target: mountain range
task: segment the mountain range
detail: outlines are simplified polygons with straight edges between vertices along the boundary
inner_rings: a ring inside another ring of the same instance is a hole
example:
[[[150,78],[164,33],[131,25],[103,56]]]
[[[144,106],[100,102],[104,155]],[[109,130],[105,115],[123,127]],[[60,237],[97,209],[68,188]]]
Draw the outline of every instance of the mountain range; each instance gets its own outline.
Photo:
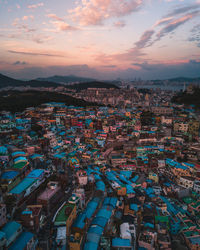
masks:
[[[52,87],[54,88],[63,86],[65,85],[62,84],[64,80],[69,83],[70,83],[70,79],[79,83],[71,85],[64,86],[68,89],[73,89],[79,91],[83,89],[92,88],[92,87],[97,88],[119,88],[115,85],[110,83],[97,81],[93,79],[89,78],[84,78],[73,76],[57,76],[46,78],[40,78],[33,80],[28,81],[18,80],[8,77],[2,74],[0,74],[0,88],[13,87],[24,87],[28,86],[33,87],[46,87],[44,88]],[[62,81],[62,83],[58,82],[55,82],[57,78],[58,81]],[[50,81],[51,79],[55,81]]]

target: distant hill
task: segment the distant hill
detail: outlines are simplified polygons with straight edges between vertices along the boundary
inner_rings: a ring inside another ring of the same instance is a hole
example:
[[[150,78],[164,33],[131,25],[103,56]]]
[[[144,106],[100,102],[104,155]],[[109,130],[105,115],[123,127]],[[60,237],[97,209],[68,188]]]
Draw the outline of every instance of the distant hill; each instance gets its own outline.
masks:
[[[200,77],[196,78],[192,78],[182,77],[178,77],[176,78],[168,79],[168,81],[173,82],[182,82],[183,83],[184,82],[189,83],[193,83],[200,82]]]
[[[89,88],[106,88],[108,89],[112,88],[119,89],[119,87],[113,84],[105,82],[93,81],[94,82],[81,83],[72,85],[68,85],[67,88],[71,89],[75,89],[75,90],[79,91]]]
[[[81,106],[86,107],[84,106],[98,105],[96,104],[87,102],[83,100],[74,98],[70,96],[54,92],[38,91],[23,91],[25,92],[17,91],[2,91],[4,92],[0,92],[0,111],[4,110],[14,112],[20,112],[24,110],[25,108],[30,107],[36,107],[44,103],[51,102],[63,102],[67,105]]]
[[[9,86],[12,87],[30,86],[33,87],[57,87],[62,86],[61,84],[52,82],[44,81],[39,81],[35,80],[27,81],[18,80],[8,77],[4,75],[0,74],[0,88],[9,87]]]
[[[172,102],[180,104],[191,105],[195,105],[196,108],[200,109],[200,88],[196,87],[196,89],[195,87],[193,93],[181,92],[177,94],[177,95],[172,98]]]
[[[20,85],[23,81],[18,80],[8,77],[4,75],[0,74],[0,88],[10,86],[20,86]]]
[[[72,75],[64,76],[54,75],[56,76],[53,76],[45,78],[38,78],[35,80],[42,81],[46,81],[58,83],[67,83],[67,84],[75,82],[90,82],[95,81],[95,79],[89,78],[80,77]]]
[[[0,74],[0,88],[9,87],[20,87],[25,86],[36,87],[47,87],[45,88],[52,87],[54,88],[62,86],[63,88],[63,84],[57,82],[49,81],[48,81],[44,79],[51,79],[51,77],[49,78],[43,78],[44,80],[33,80],[28,81],[18,80],[8,77],[4,75]],[[65,86],[67,87],[65,88],[77,90],[78,91],[89,88],[118,88],[117,86],[111,83],[101,82],[95,81],[89,78],[82,78],[69,76],[68,80],[69,79],[73,79],[85,81],[77,84]],[[55,76],[54,80],[58,79],[58,77],[61,81],[61,79],[59,76]]]

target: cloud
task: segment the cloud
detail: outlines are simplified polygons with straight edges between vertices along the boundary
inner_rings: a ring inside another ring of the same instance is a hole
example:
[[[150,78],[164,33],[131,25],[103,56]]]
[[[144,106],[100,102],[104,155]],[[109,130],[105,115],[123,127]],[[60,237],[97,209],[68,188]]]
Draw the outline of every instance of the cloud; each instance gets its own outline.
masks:
[[[182,7],[183,6],[175,8],[174,10],[168,13],[165,17],[172,17],[178,15],[187,13],[191,11],[195,11],[200,8],[200,3],[195,3],[197,4],[194,4],[190,5],[192,4]]]
[[[33,20],[34,18],[34,16],[32,15],[28,16],[24,16],[23,15],[22,20],[25,21],[29,19]]]
[[[169,23],[173,18],[174,17],[164,17],[166,18],[162,18],[162,19],[157,21],[154,26],[154,27],[165,24]]]
[[[125,25],[126,25],[124,21],[118,21],[114,23],[114,27],[121,28],[125,27]]]
[[[138,73],[143,77],[147,79],[168,79],[170,78],[183,76],[184,77],[199,77],[200,75],[199,71],[200,67],[200,61],[192,60],[191,60],[181,63],[162,63],[162,62],[158,64],[150,64],[146,62],[140,63],[142,64],[136,63],[132,65],[139,67]]]
[[[198,48],[199,47],[200,49],[200,24],[196,24],[198,25],[195,25],[192,29],[190,33],[190,38],[189,36],[188,41],[192,42],[196,42]]]
[[[114,65],[103,65],[100,67],[107,68],[116,68],[118,66]]]
[[[140,40],[135,43],[136,47],[136,48],[141,49],[149,46],[151,44],[148,44],[151,40],[152,37],[155,32],[154,30],[148,30],[144,32],[140,39]]]
[[[164,36],[173,31],[181,25],[182,25],[188,21],[195,17],[200,13],[199,11],[195,11],[195,12],[189,14],[174,20],[173,20],[170,22],[163,28],[157,33],[157,39],[155,41],[159,40]]]
[[[37,4],[32,5],[28,5],[28,8],[31,9],[36,9],[36,8],[44,6],[44,2],[43,4],[42,2]]]
[[[20,62],[22,61],[17,61],[12,64],[14,65],[25,65],[28,64],[24,61]]]
[[[40,56],[55,57],[64,57],[63,55],[59,54],[44,53],[40,52],[24,51],[8,50],[9,53],[18,54],[25,55],[36,56]]]
[[[85,26],[90,25],[102,25],[105,19],[108,19],[114,17],[120,17],[128,15],[135,11],[137,11],[144,1],[145,0],[82,0],[80,4],[79,5],[78,3],[76,8],[70,10],[69,12],[71,15],[73,20],[78,21],[81,25]]]
[[[75,27],[70,25],[67,23],[63,21],[52,21],[51,23],[56,27],[57,31],[74,31],[78,29],[78,28]]]
[[[41,34],[36,34],[38,35],[34,35],[29,39],[39,44],[46,43],[48,41],[52,40],[54,37]]]
[[[59,21],[64,21],[63,18],[58,17],[56,14],[48,14],[47,16],[52,19]]]
[[[54,20],[50,22],[56,27],[57,31],[72,31],[77,30],[77,28],[73,26],[70,25],[64,21],[64,19],[59,17],[55,14],[48,14],[47,16],[51,19],[52,19]]]

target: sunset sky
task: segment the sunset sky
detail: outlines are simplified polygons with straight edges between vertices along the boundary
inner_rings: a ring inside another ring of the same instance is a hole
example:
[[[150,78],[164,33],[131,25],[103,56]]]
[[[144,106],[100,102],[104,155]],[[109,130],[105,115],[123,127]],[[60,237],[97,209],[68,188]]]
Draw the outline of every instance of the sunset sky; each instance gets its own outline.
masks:
[[[119,77],[125,79],[131,79],[138,77],[145,79],[161,79],[182,76],[195,77],[200,76],[200,0],[56,0],[0,0],[0,73],[21,79],[27,79],[55,75],[67,75],[72,74],[103,79],[115,79]]]

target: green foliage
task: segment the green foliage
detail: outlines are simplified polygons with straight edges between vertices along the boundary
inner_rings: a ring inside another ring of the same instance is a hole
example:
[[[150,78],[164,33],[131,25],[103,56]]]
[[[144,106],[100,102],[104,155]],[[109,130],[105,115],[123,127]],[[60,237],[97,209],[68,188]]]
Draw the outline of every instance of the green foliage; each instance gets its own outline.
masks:
[[[146,126],[154,124],[153,123],[153,116],[154,116],[152,112],[148,111],[143,111],[141,114],[141,122],[142,126]]]
[[[94,81],[93,82],[89,82],[76,84],[72,85],[68,85],[67,88],[71,89],[75,89],[75,90],[79,91],[89,88],[105,88],[109,89],[111,88],[118,89],[120,88],[115,85],[110,83],[109,83]]]
[[[181,104],[190,105],[194,105],[197,107],[195,108],[200,108],[200,88],[195,88],[193,92],[193,93],[189,94],[191,93],[183,92],[179,93],[175,96],[172,98],[172,102]]]

